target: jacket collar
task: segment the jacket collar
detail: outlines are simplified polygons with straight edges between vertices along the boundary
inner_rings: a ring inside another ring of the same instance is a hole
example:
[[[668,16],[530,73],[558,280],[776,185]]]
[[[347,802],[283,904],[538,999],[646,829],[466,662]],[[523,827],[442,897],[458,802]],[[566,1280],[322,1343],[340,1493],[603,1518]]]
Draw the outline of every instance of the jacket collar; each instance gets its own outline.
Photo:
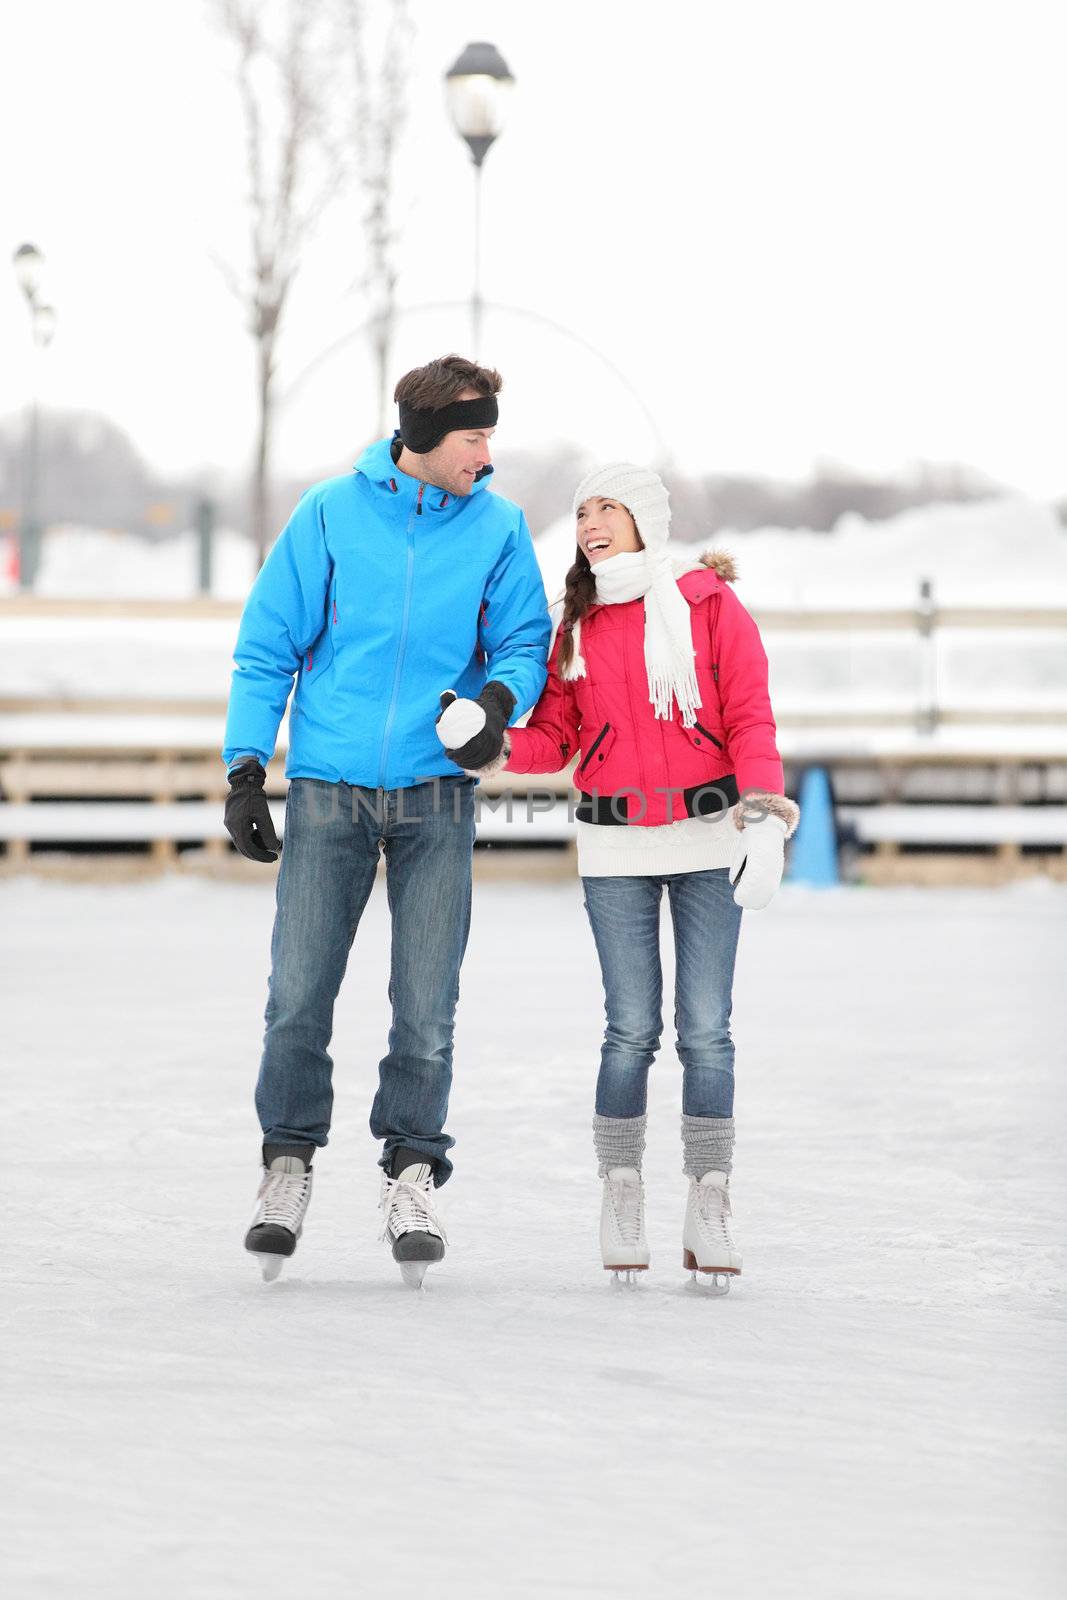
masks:
[[[420,503],[425,511],[434,512],[453,510],[474,495],[485,489],[493,473],[493,467],[488,467],[476,478],[469,496],[457,497],[433,485],[425,484],[398,469],[395,458],[399,453],[399,432],[391,437],[377,441],[366,448],[359,457],[354,468],[385,493],[396,498],[398,504]]]
[[[679,581],[679,586],[683,595],[691,605],[701,602],[721,586],[722,581],[719,576],[713,569],[705,568],[703,570],[686,573]]]

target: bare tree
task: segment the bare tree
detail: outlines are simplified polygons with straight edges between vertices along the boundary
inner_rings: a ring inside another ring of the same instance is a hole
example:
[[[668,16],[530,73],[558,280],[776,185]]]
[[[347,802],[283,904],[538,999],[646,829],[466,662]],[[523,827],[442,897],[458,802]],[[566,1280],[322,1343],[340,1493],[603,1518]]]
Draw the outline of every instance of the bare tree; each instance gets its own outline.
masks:
[[[396,128],[381,130],[379,109],[389,106],[398,125],[402,63],[386,57],[379,93],[367,57],[365,0],[213,0],[219,26],[236,50],[236,76],[245,130],[251,258],[244,274],[222,265],[228,281],[244,307],[256,348],[257,430],[251,484],[251,528],[260,564],[265,557],[271,534],[269,483],[280,329],[305,247],[327,208],[336,202],[357,175],[372,202],[367,205],[368,284],[375,284],[375,317],[388,332],[394,284],[389,206]],[[379,0],[389,8],[396,29],[407,27],[406,0]]]
[[[367,259],[362,285],[371,306],[371,337],[376,369],[377,431],[384,434],[390,397],[388,391],[391,346],[395,319],[395,296],[398,273],[395,257],[396,236],[392,216],[395,157],[404,122],[406,73],[412,29],[407,0],[391,0],[376,72],[371,73],[368,64],[373,49],[367,42],[361,20],[352,19],[359,98],[363,111],[356,128],[359,178],[365,201],[364,224]]]

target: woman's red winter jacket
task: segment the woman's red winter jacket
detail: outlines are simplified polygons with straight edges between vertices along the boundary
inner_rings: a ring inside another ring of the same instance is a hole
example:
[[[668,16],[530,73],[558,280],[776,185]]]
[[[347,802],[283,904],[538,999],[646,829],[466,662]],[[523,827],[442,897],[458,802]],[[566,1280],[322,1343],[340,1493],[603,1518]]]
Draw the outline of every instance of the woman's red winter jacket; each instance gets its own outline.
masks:
[[[573,780],[585,798],[577,813],[591,820],[653,826],[718,811],[751,788],[782,795],[785,786],[768,691],[768,664],[756,624],[711,563],[734,575],[728,558],[704,557],[705,569],[682,576],[678,585],[690,607],[700,705],[693,728],[683,728],[676,705],[673,720],[656,719],[649,696],[644,650],[644,600],[592,607],[581,622],[581,651],[586,664],[586,677],[564,682],[558,672],[559,637],[552,649],[547,684],[525,727],[510,728],[511,751],[505,769],[515,773],[555,773],[579,753]]]

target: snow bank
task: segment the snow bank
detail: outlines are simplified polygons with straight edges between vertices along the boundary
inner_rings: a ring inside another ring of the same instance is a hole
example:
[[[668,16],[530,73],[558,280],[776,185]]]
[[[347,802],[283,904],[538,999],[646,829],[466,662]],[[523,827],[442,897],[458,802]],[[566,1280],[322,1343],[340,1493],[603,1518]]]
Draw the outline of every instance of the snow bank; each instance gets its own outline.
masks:
[[[876,524],[849,514],[829,533],[768,529],[745,533],[727,531],[694,544],[694,549],[722,546],[735,553],[741,571],[737,593],[752,607],[910,607],[915,603],[921,578],[932,579],[936,601],[943,605],[1067,605],[1067,536],[1050,507],[1015,497],[976,504],[925,507]],[[44,596],[185,597],[197,593],[198,542],[192,530],[156,543],[118,532],[57,526],[45,538],[37,592]],[[215,541],[213,596],[242,601],[256,573],[251,543],[232,530],[220,530]],[[550,599],[559,592],[574,549],[573,519],[568,516],[553,524],[534,542]],[[0,562],[0,594],[14,588],[4,562]]]
[[[749,608],[821,609],[839,607],[894,608],[915,606],[921,579],[933,581],[935,603],[945,606],[1067,605],[1067,535],[1050,507],[1017,497],[969,505],[938,505],[921,508],[875,524],[853,514],[843,517],[831,533],[770,529],[745,533],[726,531],[696,542],[694,549],[725,548],[735,555],[740,570],[737,593]],[[569,516],[550,526],[535,544],[550,598],[559,592],[574,549],[574,521]]]
[[[49,529],[44,540],[35,593],[43,597],[150,598],[190,598],[198,594],[199,540],[192,529],[154,543],[126,532],[62,526]],[[219,599],[244,600],[257,569],[251,542],[233,530],[219,529],[214,539],[212,596]],[[16,589],[6,563],[1,563],[0,593],[13,593]]]

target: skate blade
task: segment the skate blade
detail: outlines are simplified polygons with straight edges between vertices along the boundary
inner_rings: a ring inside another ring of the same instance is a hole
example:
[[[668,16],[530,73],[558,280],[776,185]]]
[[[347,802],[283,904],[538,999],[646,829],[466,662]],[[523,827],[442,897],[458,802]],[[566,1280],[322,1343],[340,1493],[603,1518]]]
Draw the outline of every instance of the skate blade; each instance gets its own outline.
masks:
[[[629,1266],[606,1267],[605,1270],[613,1273],[612,1282],[613,1286],[627,1287],[636,1287],[638,1280],[638,1274],[648,1270],[645,1265]]]
[[[724,1297],[729,1293],[732,1277],[738,1274],[725,1271],[717,1271],[710,1269],[692,1270],[687,1288],[693,1292],[709,1297]]]
[[[408,1287],[417,1290],[422,1290],[427,1269],[432,1263],[424,1261],[411,1261],[398,1263],[403,1283]]]
[[[256,1252],[261,1269],[263,1281],[272,1282],[278,1278],[284,1264],[289,1258],[280,1254]]]

